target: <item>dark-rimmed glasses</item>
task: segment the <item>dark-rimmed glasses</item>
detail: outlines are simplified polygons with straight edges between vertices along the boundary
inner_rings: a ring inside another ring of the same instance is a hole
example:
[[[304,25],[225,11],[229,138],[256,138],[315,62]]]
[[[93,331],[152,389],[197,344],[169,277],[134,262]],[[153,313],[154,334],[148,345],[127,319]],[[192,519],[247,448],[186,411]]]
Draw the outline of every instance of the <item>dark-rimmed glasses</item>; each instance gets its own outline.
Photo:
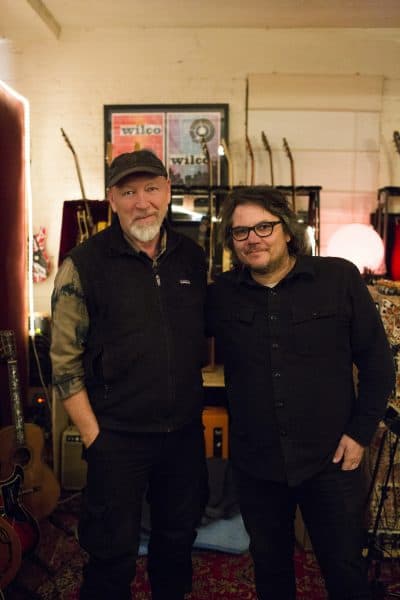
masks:
[[[280,220],[276,221],[263,221],[251,227],[243,226],[230,227],[230,232],[234,240],[239,241],[244,241],[248,239],[250,231],[254,231],[257,236],[262,238],[270,236],[273,232],[275,226],[282,222]]]

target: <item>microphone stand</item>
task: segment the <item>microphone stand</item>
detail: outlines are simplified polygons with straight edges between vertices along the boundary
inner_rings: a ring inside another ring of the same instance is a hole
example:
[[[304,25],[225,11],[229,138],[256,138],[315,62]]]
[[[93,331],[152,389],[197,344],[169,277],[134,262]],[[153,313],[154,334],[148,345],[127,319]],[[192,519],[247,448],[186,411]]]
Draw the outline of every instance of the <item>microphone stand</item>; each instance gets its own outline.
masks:
[[[370,583],[370,587],[374,600],[389,598],[400,598],[400,593],[392,592],[388,592],[384,583],[381,579],[381,564],[383,557],[383,551],[377,545],[378,530],[385,501],[388,496],[389,482],[393,469],[394,462],[399,440],[397,433],[393,432],[395,436],[394,442],[389,447],[389,460],[383,480],[380,492],[380,497],[372,531],[369,537],[366,558],[367,564],[369,569],[372,559],[374,562],[374,576]],[[383,434],[380,443],[377,457],[367,498],[367,504],[375,486],[385,443],[388,438],[388,434],[391,430],[389,427]]]

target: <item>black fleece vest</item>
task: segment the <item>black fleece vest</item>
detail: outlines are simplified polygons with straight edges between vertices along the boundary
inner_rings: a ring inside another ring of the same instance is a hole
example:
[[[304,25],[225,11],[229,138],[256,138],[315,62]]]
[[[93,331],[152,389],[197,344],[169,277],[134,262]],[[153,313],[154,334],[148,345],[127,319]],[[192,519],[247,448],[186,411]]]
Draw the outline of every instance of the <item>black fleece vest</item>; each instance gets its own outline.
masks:
[[[201,367],[205,363],[204,306],[206,286],[206,272],[204,255],[200,247],[191,240],[172,231],[167,233],[167,249],[156,263],[143,254],[135,252],[124,239],[118,221],[73,250],[70,255],[78,270],[89,315],[90,325],[84,357],[85,379],[91,405],[102,427],[113,430],[158,432],[177,429],[201,417],[203,402]]]

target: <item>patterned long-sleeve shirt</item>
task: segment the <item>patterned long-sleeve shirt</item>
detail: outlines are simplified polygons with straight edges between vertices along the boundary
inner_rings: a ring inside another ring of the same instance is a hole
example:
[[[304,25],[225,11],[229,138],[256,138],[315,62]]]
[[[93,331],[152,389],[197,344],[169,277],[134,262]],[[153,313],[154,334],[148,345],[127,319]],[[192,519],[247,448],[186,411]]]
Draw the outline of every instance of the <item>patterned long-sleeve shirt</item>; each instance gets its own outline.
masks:
[[[84,371],[82,359],[85,347],[85,341],[89,325],[89,318],[78,272],[71,258],[66,258],[60,267],[56,276],[52,298],[52,338],[50,354],[52,362],[53,382],[53,387],[56,399],[63,400],[84,388]]]

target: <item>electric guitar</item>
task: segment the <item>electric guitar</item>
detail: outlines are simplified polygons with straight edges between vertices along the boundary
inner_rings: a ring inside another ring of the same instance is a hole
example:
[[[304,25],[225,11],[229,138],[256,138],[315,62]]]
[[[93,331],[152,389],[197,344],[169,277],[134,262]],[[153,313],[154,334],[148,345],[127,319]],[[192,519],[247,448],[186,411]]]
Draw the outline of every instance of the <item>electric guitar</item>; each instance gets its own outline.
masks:
[[[109,222],[99,222],[95,225],[89,203],[86,195],[79,163],[77,155],[74,148],[65,131],[61,128],[62,135],[68,147],[71,151],[74,159],[80,187],[83,204],[82,208],[77,208],[77,213],[78,237],[77,242],[78,244],[83,242],[96,233],[109,225]]]
[[[227,144],[224,138],[222,138],[221,143],[225,157],[227,162],[228,172],[228,183],[229,189],[232,189],[234,184],[234,178],[232,160],[230,152]],[[223,246],[222,251],[222,271],[229,271],[232,267],[232,260],[231,253],[228,249]]]
[[[17,533],[7,520],[3,517],[0,516],[0,590],[4,590],[7,586],[15,577],[21,565],[22,554],[21,543]]]
[[[255,162],[254,155],[251,143],[249,138],[247,134],[246,135],[246,146],[250,159],[250,185],[254,186],[255,178]]]
[[[44,434],[40,427],[31,423],[24,424],[23,413],[20,394],[20,388],[14,331],[8,330],[0,330],[0,358],[7,361],[9,388],[14,425],[0,429],[0,478],[5,480],[5,489],[11,489],[15,498],[15,489],[19,486],[24,497],[24,504],[33,517],[39,520],[48,515],[55,509],[60,495],[60,486],[52,470],[42,459],[44,446]]]
[[[213,279],[214,249],[214,215],[215,211],[214,200],[214,194],[212,189],[213,185],[213,173],[211,157],[207,144],[203,136],[201,142],[201,146],[206,159],[208,174],[208,184],[209,188],[208,197],[208,217],[209,221],[208,226],[208,265],[207,278],[210,283]]]
[[[0,512],[1,517],[6,520],[17,534],[20,544],[22,556],[34,551],[40,539],[40,532],[38,524],[36,520],[20,501],[20,499],[23,494],[24,470],[20,465],[16,465],[12,474],[8,479],[0,482],[0,493],[1,497]]]
[[[273,163],[272,150],[264,131],[262,131],[261,134],[262,141],[265,149],[267,153],[268,157],[270,172],[270,176],[271,186],[274,186],[274,172]]]
[[[288,158],[290,162],[291,178],[292,200],[292,208],[295,213],[296,211],[296,192],[295,171],[294,160],[288,143],[286,139],[287,138],[283,138],[283,146]]]

